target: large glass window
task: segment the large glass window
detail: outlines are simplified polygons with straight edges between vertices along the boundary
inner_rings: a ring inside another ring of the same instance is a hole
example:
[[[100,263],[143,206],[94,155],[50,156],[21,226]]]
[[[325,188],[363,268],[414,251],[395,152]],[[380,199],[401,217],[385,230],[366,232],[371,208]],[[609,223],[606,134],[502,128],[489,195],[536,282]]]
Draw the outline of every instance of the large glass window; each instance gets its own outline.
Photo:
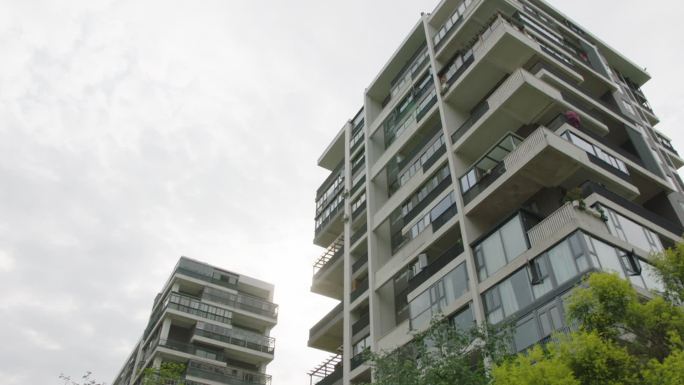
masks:
[[[516,215],[499,229],[490,235],[477,245],[474,249],[478,270],[478,275],[481,281],[485,279],[504,266],[513,259],[524,252],[528,247],[527,240],[520,215]]]
[[[608,219],[607,224],[611,233],[619,238],[640,248],[645,251],[657,253],[663,251],[663,246],[657,234],[650,230],[625,217],[611,209],[601,205],[603,210],[607,213]]]
[[[423,327],[428,324],[435,315],[441,313],[443,309],[453,303],[468,291],[468,279],[465,264],[461,264],[448,273],[428,289],[423,292],[413,299],[409,304],[411,324],[411,329],[418,329]]]
[[[450,320],[453,326],[465,331],[470,329],[475,325],[475,321],[470,302],[464,309],[459,311],[453,316],[452,316]]]

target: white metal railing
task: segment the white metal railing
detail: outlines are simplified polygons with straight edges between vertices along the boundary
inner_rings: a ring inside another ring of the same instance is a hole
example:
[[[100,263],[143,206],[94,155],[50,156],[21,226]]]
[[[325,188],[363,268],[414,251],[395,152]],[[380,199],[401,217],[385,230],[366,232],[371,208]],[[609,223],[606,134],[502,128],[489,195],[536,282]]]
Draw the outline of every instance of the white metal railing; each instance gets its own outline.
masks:
[[[553,213],[533,227],[527,232],[530,245],[533,246],[546,239],[572,221],[577,218],[576,208],[574,207],[572,202],[567,202]]]

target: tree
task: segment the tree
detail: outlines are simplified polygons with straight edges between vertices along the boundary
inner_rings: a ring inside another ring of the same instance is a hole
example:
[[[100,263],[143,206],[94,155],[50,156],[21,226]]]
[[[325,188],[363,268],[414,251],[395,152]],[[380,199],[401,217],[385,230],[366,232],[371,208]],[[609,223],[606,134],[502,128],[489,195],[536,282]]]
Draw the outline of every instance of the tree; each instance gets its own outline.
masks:
[[[661,297],[657,296],[645,302],[640,301],[637,293],[630,283],[614,274],[595,273],[586,278],[587,287],[576,289],[569,300],[568,309],[569,318],[579,325],[579,331],[596,332],[599,337],[626,347],[631,354],[640,359],[642,363],[655,359],[662,362],[676,347],[672,342],[672,337],[684,335],[684,313],[681,308]]]
[[[143,370],[142,375],[143,380],[142,385],[185,385],[185,382],[183,378],[186,368],[185,364],[173,362],[163,362],[159,369],[153,368],[147,368]]]
[[[680,304],[684,303],[684,243],[677,243],[675,247],[667,249],[661,254],[655,255],[651,258],[656,270],[656,274],[665,287],[664,297],[669,301],[675,303]]]
[[[81,378],[76,380],[69,376],[62,373],[59,375],[59,379],[63,380],[65,385],[107,385],[103,382],[100,382],[91,378],[92,372],[88,370]]]
[[[580,383],[575,377],[570,367],[558,357],[547,353],[539,346],[535,346],[526,354],[521,354],[516,356],[512,359],[494,367],[492,375],[495,385],[522,385],[526,384],[543,385],[580,385]]]
[[[411,342],[404,346],[391,352],[368,353],[370,364],[374,369],[375,385],[452,385],[457,378],[460,385],[484,385],[489,383],[489,376],[485,361],[500,362],[508,355],[508,342],[510,333],[508,329],[488,327],[474,327],[469,330],[461,330],[442,320],[435,320],[426,331],[415,334]]]

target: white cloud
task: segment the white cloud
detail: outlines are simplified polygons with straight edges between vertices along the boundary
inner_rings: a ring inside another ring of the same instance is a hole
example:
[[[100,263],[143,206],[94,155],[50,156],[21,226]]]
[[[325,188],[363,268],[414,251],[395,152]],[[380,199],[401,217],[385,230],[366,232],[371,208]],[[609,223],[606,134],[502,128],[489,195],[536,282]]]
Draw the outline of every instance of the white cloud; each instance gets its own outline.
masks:
[[[396,0],[325,2],[312,0],[251,2],[169,0],[87,0],[64,2],[28,0],[0,3],[0,184],[0,243],[1,339],[0,370],[9,383],[54,383],[60,372],[77,375],[91,369],[99,379],[110,383],[143,330],[155,295],[180,255],[187,255],[275,283],[280,312],[279,324],[274,330],[277,358],[269,367],[276,384],[299,384],[308,380],[304,374],[327,355],[305,347],[309,328],[335,305],[333,301],[310,293],[311,262],[322,250],[312,245],[314,192],[326,175],[314,163],[339,127],[360,108],[364,89],[424,11],[431,11],[438,0]],[[592,2],[582,0],[558,6],[639,63],[648,66],[655,79],[645,88],[662,120],[662,129],[684,147],[680,126],[683,95],[677,81],[682,52],[678,49],[684,36],[674,6],[650,7],[644,20],[641,2]],[[620,27],[619,19],[627,26],[658,19],[647,28]]]
[[[15,263],[14,259],[6,252],[2,250],[0,250],[0,273],[5,273],[10,272],[14,269]]]

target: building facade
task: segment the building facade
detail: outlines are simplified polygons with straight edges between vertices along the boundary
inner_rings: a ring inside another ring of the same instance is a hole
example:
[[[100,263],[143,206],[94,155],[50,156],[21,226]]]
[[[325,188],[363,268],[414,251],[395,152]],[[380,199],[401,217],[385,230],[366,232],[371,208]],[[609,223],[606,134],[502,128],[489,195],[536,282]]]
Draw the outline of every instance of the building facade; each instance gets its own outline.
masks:
[[[589,271],[615,271],[645,293],[658,288],[648,256],[681,239],[684,214],[684,184],[676,172],[684,163],[665,135],[654,128],[658,121],[640,87],[650,78],[647,72],[541,0],[443,0],[431,14],[424,14],[366,90],[362,109],[341,128],[317,162],[331,173],[316,192],[315,243],[326,250],[315,262],[311,291],[340,302],[310,329],[308,346],[330,352],[332,358],[309,372],[312,383],[349,385],[371,380],[371,372],[361,353],[366,349],[386,352],[409,342],[412,331],[425,329],[433,316],[442,315],[461,328],[484,323],[515,322],[514,349],[522,350],[549,337],[553,331],[566,330],[563,301],[569,290]]]
[[[146,375],[153,377],[166,361],[185,365],[183,385],[216,385],[220,384],[237,385],[270,385],[272,376],[265,374],[267,364],[274,359],[275,340],[268,333],[277,324],[278,306],[273,303],[273,285],[259,280],[227,271],[182,256],[163,288],[155,299],[147,327],[114,381],[113,385],[144,385]],[[172,380],[163,384],[174,384]]]

